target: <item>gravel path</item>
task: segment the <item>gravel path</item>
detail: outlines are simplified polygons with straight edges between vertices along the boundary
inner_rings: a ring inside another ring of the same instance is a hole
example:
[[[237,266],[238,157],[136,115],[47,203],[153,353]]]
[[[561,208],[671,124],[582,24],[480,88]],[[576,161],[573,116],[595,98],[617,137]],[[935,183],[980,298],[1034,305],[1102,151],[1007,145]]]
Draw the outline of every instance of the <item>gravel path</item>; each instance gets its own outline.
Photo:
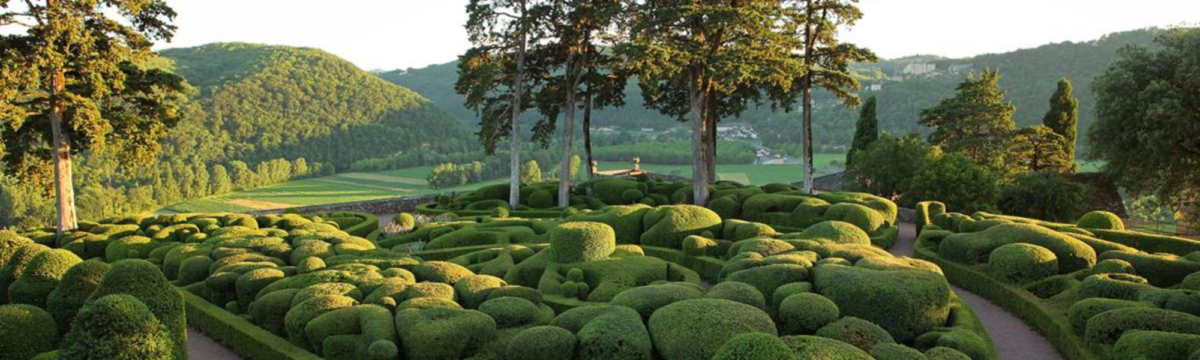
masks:
[[[188,330],[188,339],[189,359],[208,360],[227,360],[240,359],[240,357],[230,350],[224,347],[212,339],[189,327]]]
[[[1061,360],[1062,358],[1048,340],[1020,319],[982,297],[952,285],[953,290],[958,296],[966,301],[976,313],[984,325],[996,346],[1000,360]],[[915,225],[910,223],[902,223],[898,243],[889,251],[895,255],[902,256],[912,256],[916,237]]]

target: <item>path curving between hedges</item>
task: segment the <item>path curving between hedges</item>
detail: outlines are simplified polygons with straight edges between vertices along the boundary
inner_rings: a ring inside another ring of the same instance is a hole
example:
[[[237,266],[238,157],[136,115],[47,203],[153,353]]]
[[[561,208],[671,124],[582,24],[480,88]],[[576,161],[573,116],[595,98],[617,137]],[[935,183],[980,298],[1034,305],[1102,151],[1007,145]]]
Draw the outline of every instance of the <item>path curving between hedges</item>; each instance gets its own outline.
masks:
[[[1059,360],[1063,359],[1049,341],[1034,329],[1020,319],[984,298],[953,285],[952,290],[970,305],[981,321],[992,339],[997,350],[1000,360]],[[914,223],[901,223],[898,241],[895,246],[889,250],[893,255],[910,257],[914,256],[914,248],[917,236]]]
[[[187,330],[188,334],[188,341],[189,359],[222,360],[236,360],[241,358],[231,350],[223,346],[212,339],[189,326]]]

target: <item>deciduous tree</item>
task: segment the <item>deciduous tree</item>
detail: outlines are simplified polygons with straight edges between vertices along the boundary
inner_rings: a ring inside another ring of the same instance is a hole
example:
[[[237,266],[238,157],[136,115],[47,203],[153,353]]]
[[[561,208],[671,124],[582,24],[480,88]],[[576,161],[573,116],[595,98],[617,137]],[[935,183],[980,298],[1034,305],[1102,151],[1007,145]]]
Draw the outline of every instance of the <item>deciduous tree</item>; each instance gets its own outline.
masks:
[[[1021,129],[1014,132],[1008,155],[1009,159],[1009,166],[1015,170],[1033,172],[1070,172],[1075,168],[1075,164],[1070,155],[1070,146],[1067,139],[1047,126],[1040,125]]]
[[[97,1],[27,0],[19,5],[9,0],[0,0],[0,35],[0,58],[0,123],[4,128],[4,162],[21,177],[28,179],[32,168],[43,168],[53,163],[59,233],[77,229],[72,172],[72,156],[88,150],[114,149],[122,154],[126,164],[146,163],[152,160],[159,147],[159,141],[181,116],[177,105],[184,97],[187,86],[181,77],[147,65],[155,56],[151,49],[154,41],[170,40],[176,29],[172,22],[176,14],[163,0]]]

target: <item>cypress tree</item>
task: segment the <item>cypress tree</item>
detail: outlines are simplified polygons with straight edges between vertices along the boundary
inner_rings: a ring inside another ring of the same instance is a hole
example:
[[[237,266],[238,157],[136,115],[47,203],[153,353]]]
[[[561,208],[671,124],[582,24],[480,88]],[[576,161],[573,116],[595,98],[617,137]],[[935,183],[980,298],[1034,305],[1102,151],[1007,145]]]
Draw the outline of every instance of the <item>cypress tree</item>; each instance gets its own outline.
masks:
[[[1078,114],[1079,101],[1073,95],[1072,83],[1064,76],[1059,82],[1057,89],[1050,99],[1050,107],[1043,119],[1043,124],[1067,140],[1065,158],[1074,162],[1076,149]],[[1077,165],[1071,165],[1072,172],[1077,170]]]
[[[851,166],[853,156],[858,152],[865,150],[870,144],[878,139],[878,121],[876,113],[876,98],[873,96],[864,103],[856,127],[856,131],[846,158],[845,165],[847,169]]]

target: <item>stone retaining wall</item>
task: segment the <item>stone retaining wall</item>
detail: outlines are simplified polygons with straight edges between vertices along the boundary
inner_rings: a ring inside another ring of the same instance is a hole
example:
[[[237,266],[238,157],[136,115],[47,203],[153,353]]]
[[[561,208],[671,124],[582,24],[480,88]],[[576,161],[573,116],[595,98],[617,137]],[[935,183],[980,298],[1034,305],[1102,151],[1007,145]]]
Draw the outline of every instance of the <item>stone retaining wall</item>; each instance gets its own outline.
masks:
[[[425,195],[391,198],[355,202],[331,204],[306,206],[293,208],[302,213],[308,213],[338,211],[347,211],[362,212],[374,214],[393,214],[403,212],[413,212],[417,205],[434,201],[436,195]],[[279,213],[283,209],[266,211],[252,212],[250,213],[257,215],[272,213]]]

